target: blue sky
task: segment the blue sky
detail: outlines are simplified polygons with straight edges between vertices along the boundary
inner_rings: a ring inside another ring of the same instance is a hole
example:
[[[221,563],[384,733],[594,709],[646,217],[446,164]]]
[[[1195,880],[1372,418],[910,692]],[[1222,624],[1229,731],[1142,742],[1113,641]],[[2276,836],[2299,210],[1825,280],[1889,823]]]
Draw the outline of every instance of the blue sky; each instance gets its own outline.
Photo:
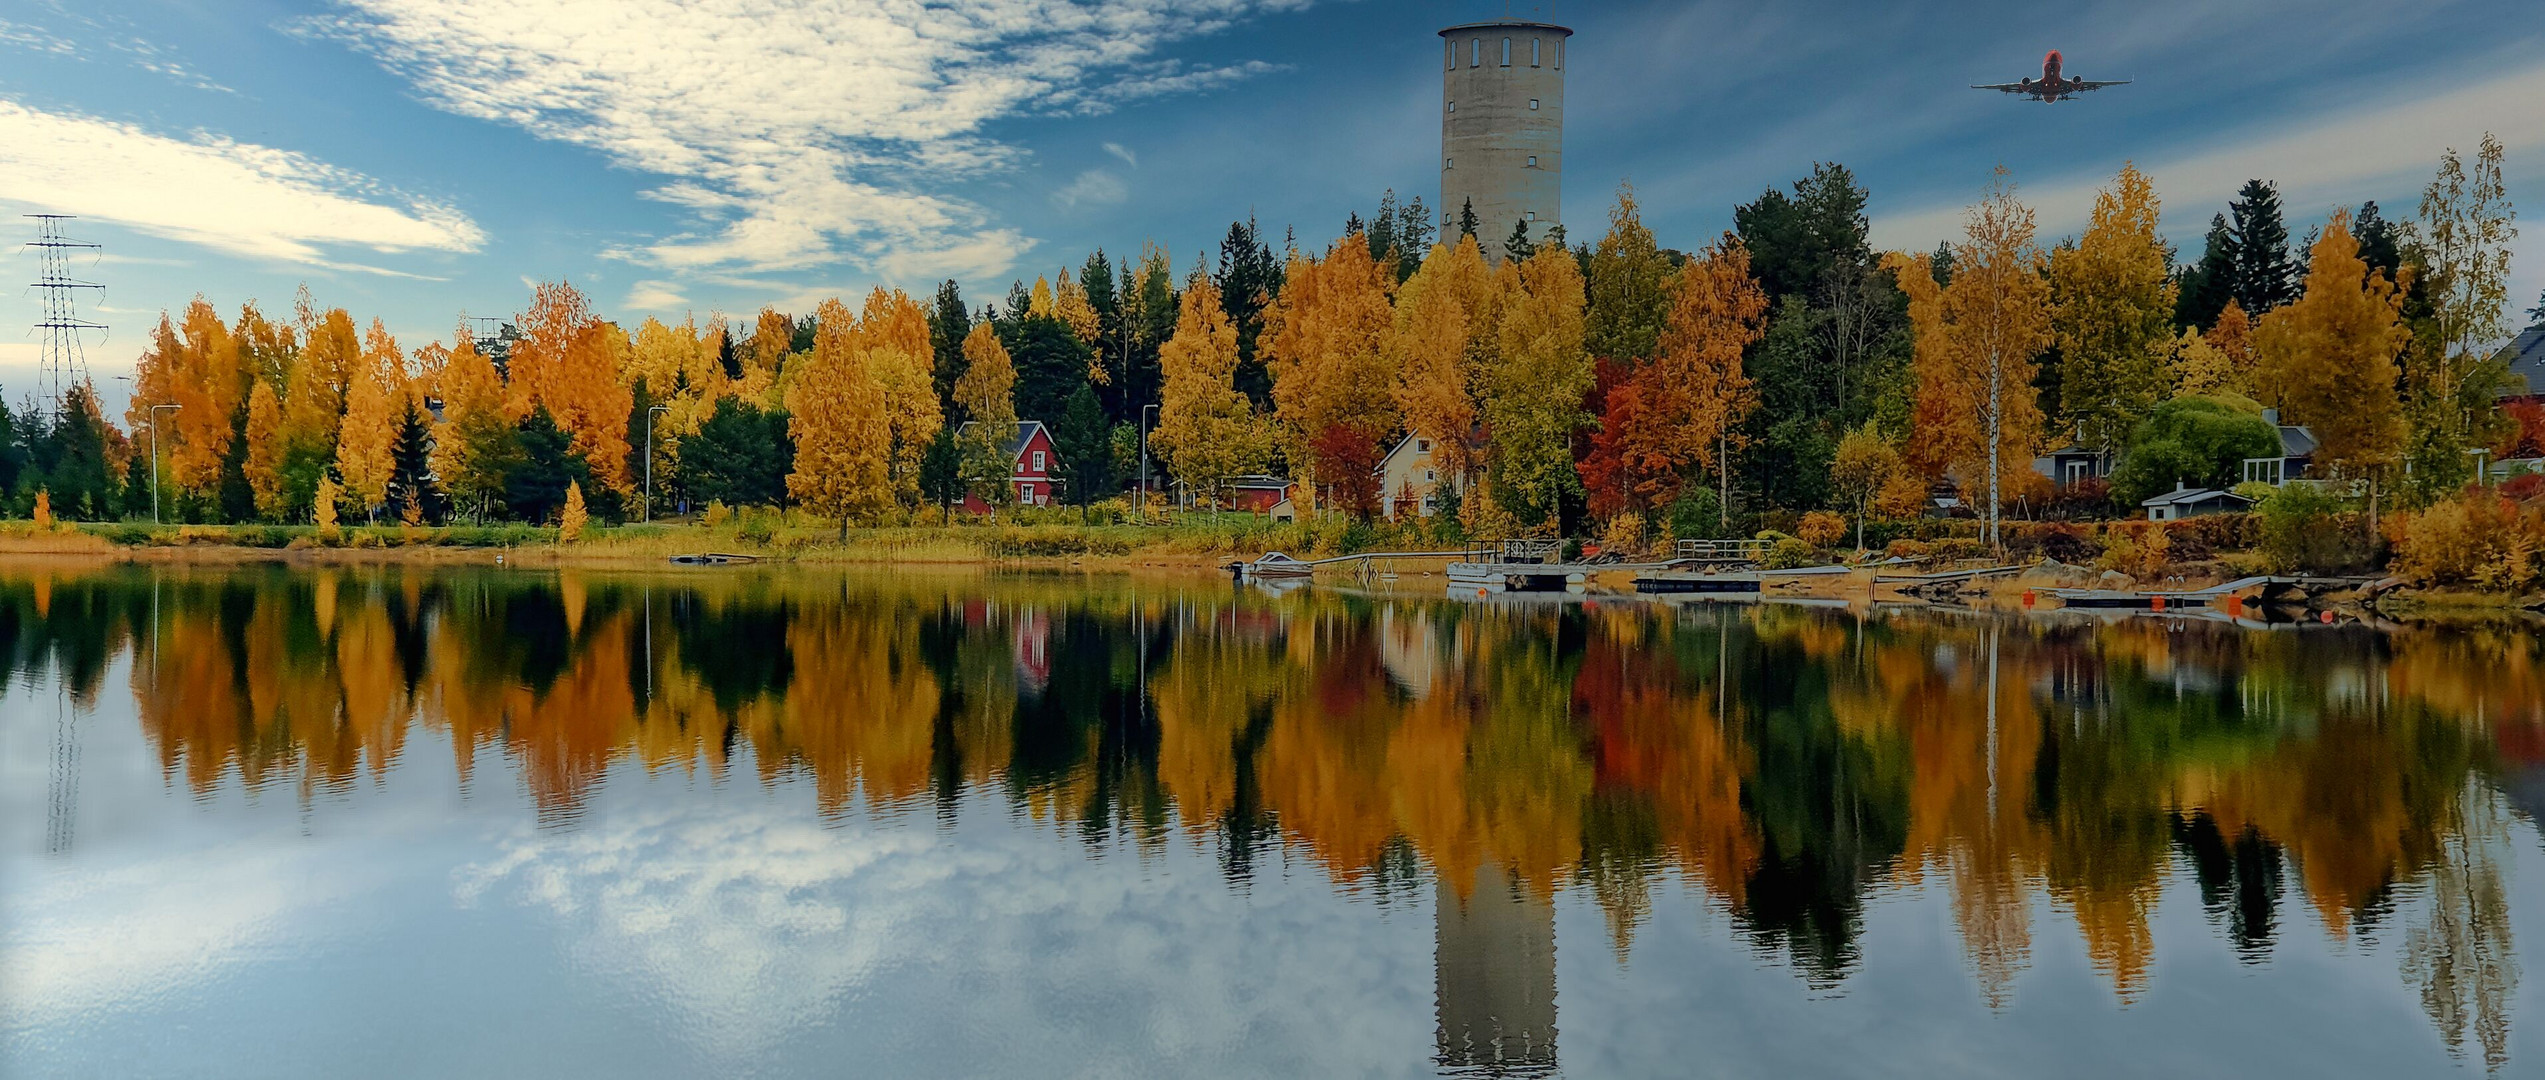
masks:
[[[2514,270],[2522,312],[2545,286],[2545,15],[2529,0],[2276,0],[1917,5],[1809,0],[1777,3],[1255,0],[11,0],[0,16],[0,229],[32,234],[18,213],[68,211],[105,255],[73,270],[106,285],[88,358],[110,396],[159,314],[201,293],[227,312],[251,297],[280,312],[305,281],[318,302],[384,318],[409,346],[446,335],[459,314],[507,316],[527,303],[529,280],[571,278],[612,318],[790,309],[882,282],[918,290],[953,275],[977,303],[1103,246],[1117,255],[1159,242],[1182,267],[1247,212],[1319,246],[1388,188],[1437,200],[1438,27],[1509,10],[1571,25],[1564,217],[1576,236],[1596,233],[1617,182],[1632,179],[1664,244],[1694,248],[1730,224],[1731,207],[1828,159],[1848,163],[1871,189],[1877,241],[1922,250],[1948,234],[1995,164],[2008,165],[2051,238],[2079,227],[2095,186],[2130,159],[2155,176],[2173,240],[2188,249],[2246,176],[2277,179],[2300,225],[2368,197],[2407,217],[2440,152],[2494,131],[2508,143],[2511,196],[2529,214]],[[2069,74],[2136,82],[2047,107],[1964,87],[2034,73],[2048,48],[2065,51]],[[30,386],[36,295],[0,291],[0,392],[16,400]],[[0,257],[31,281],[33,256],[11,242]]]

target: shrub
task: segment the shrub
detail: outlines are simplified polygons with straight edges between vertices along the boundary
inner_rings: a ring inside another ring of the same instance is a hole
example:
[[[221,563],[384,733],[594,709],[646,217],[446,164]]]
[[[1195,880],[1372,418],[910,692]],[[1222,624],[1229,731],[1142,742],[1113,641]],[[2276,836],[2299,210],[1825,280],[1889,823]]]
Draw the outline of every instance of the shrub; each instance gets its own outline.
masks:
[[[2088,527],[2066,522],[2006,523],[2005,536],[2008,556],[2017,561],[2044,558],[2082,566],[2099,557],[2100,545],[2090,538]]]
[[[1792,569],[1817,564],[1819,554],[1813,545],[1797,537],[1782,536],[1772,542],[1762,562],[1765,569]]]
[[[1618,513],[1611,518],[1602,536],[1603,548],[1608,552],[1620,555],[1630,554],[1644,550],[1644,522],[1641,514],[1631,511]]]
[[[2258,548],[2275,572],[2335,573],[2365,565],[2369,559],[2355,522],[2347,521],[2340,500],[2309,483],[2291,483],[2275,490],[2258,508]]]
[[[707,506],[702,517],[703,524],[710,529],[721,528],[733,518],[733,510],[720,500],[711,500]]]
[[[2044,516],[2052,520],[2065,521],[2110,519],[2114,511],[2109,482],[2099,477],[2083,477],[2071,483],[2056,487],[2044,502]]]
[[[2103,570],[2116,571],[2140,578],[2150,578],[2161,574],[2170,564],[2172,553],[2171,536],[2161,523],[2117,522],[2107,527],[2105,550],[2096,565]]]
[[[2468,585],[2486,589],[2513,591],[2527,589],[2540,581],[2540,553],[2545,553],[2545,512],[2528,508],[2492,492],[2475,490],[2402,517],[2394,575],[2422,585]]]
[[[1803,515],[1795,531],[1798,538],[1816,548],[1830,548],[1843,541],[1847,530],[1846,520],[1837,514],[1825,511],[1813,511]]]
[[[1690,488],[1683,492],[1666,510],[1665,518],[1670,537],[1674,539],[1718,539],[1721,526],[1720,502],[1715,491],[1705,488]]]

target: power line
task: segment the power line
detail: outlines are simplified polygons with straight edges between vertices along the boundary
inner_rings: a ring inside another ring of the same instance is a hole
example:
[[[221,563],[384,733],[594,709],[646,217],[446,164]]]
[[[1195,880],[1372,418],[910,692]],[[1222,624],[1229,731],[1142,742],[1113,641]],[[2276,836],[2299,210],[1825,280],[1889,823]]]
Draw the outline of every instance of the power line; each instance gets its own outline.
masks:
[[[89,376],[83,353],[83,333],[89,330],[106,330],[106,326],[80,319],[77,304],[78,289],[103,290],[103,285],[70,277],[67,262],[72,250],[100,250],[100,244],[69,239],[61,232],[61,223],[73,218],[57,214],[30,214],[38,223],[38,238],[26,245],[39,251],[39,278],[30,286],[39,291],[43,310],[41,320],[33,325],[42,335],[38,396],[47,417],[59,417],[63,396],[70,388],[86,384]]]

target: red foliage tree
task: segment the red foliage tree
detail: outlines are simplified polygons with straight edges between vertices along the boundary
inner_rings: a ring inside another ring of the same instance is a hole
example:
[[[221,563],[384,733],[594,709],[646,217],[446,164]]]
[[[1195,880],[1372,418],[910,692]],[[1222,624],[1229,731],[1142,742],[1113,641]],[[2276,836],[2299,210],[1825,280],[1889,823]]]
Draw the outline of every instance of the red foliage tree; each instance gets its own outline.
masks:
[[[1376,470],[1380,456],[1376,444],[1350,427],[1342,424],[1330,424],[1318,431],[1311,444],[1311,451],[1320,465],[1320,473],[1325,478],[1331,499],[1345,511],[1362,520],[1368,520],[1377,513],[1380,485]]]

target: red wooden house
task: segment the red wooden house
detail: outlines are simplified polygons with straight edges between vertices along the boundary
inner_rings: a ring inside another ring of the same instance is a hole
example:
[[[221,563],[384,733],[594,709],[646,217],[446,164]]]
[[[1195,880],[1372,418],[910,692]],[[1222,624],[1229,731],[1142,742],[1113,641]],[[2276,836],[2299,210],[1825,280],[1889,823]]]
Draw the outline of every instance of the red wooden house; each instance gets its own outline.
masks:
[[[1018,423],[1003,447],[1013,462],[1012,472],[1016,506],[1047,506],[1060,502],[1056,474],[1059,469],[1058,457],[1052,437],[1045,425],[1038,421],[1026,420]],[[975,495],[966,492],[962,506],[968,513],[986,514],[992,509]],[[966,422],[958,432],[959,439],[976,425]]]

